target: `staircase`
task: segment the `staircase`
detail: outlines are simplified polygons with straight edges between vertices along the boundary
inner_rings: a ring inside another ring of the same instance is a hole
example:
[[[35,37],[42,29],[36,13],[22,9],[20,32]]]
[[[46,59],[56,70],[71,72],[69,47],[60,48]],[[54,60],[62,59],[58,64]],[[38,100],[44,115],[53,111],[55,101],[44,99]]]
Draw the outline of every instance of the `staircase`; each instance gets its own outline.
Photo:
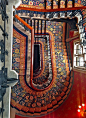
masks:
[[[48,58],[47,45],[44,38],[36,38],[36,45],[38,43],[39,44],[40,43],[42,48],[41,49],[41,64],[42,62],[41,66],[42,65],[39,71],[38,73],[37,71],[36,75],[34,72],[33,76],[34,75],[33,79],[33,83],[37,84],[34,86],[37,86],[39,88],[40,86],[40,89],[43,89],[45,85],[46,88],[46,83],[45,83],[48,79],[49,71],[49,67]],[[38,84],[39,84],[39,85],[38,86]]]
[[[24,51],[25,54],[26,52],[24,50],[20,49],[22,50],[19,49],[20,48],[24,48],[25,45],[26,47],[25,41],[23,44],[23,40],[21,40],[17,41],[17,37],[18,38],[15,34],[16,34],[15,31],[13,32],[15,40],[14,38],[13,42],[14,40],[13,45],[13,50],[17,50],[15,49],[19,48],[18,49],[20,50],[19,56],[17,55],[19,54],[15,54],[14,51],[13,52],[13,54],[16,56],[13,56],[13,60],[12,61],[13,65],[13,69],[17,71],[20,76],[24,74],[25,68],[25,67],[22,62],[26,60],[24,60],[24,55],[22,55],[22,51]],[[28,42],[27,46],[27,57],[26,58],[27,62],[27,66],[26,77],[27,75],[26,79],[27,83],[28,83],[31,81],[27,78],[30,77],[30,70],[31,56],[31,37],[30,39],[31,35],[29,31],[25,31],[24,28],[25,27],[23,27],[18,23],[14,21],[13,23],[15,28],[16,27],[20,32],[21,32],[28,36],[28,39],[27,44]],[[20,60],[19,64],[18,63],[18,61],[15,62],[16,57],[17,58],[20,58],[19,62]],[[18,47],[18,45],[16,48],[16,43],[20,43],[20,46]],[[20,65],[16,68],[16,67],[16,63],[17,65]]]
[[[25,4],[27,3],[23,3],[26,5],[22,6],[24,5],[20,5],[16,10],[16,13],[22,18],[33,19],[33,21],[34,23],[34,20],[39,19],[44,20],[45,25],[46,24],[46,20],[50,20],[54,21],[52,20],[56,21],[55,20],[59,22],[62,20],[64,22],[67,20],[65,19],[69,20],[66,18],[73,19],[75,17],[77,17],[78,20],[76,25],[78,26],[79,30],[80,38],[80,42],[82,42],[82,46],[84,44],[86,37],[86,20],[85,22],[86,16],[85,14],[86,10],[86,4],[83,0],[80,4],[78,0],[77,2],[73,0],[72,1],[70,0],[67,2],[67,0],[66,1],[62,0],[61,1],[57,1],[57,3],[55,3],[56,5],[55,7],[54,4],[55,1],[51,0],[53,1],[48,2],[50,1],[47,1],[44,3],[44,7],[43,8],[35,6],[31,8],[31,6],[27,7],[29,6]],[[45,27],[42,33],[45,33],[45,29],[46,29]],[[41,25],[43,24],[40,21]],[[28,24],[28,20],[26,20],[27,22]],[[35,29],[36,33],[39,33],[36,31]],[[47,7],[50,7],[48,9]],[[47,4],[47,6],[46,8],[46,6]],[[48,5],[51,5],[49,6]],[[37,9],[34,9],[35,8]],[[41,31],[41,28],[40,29]]]
[[[45,68],[41,74],[38,75],[40,76],[35,75],[36,77],[36,82],[33,76],[32,85],[31,85],[30,81],[30,70],[32,67],[33,66],[30,67],[30,60],[28,59],[33,58],[29,55],[31,55],[31,46],[30,42],[28,42],[28,46],[30,45],[30,47],[28,47],[28,53],[26,54],[31,58],[27,59],[27,65],[26,76],[21,70],[26,68],[19,68],[19,81],[12,89],[11,106],[14,108],[18,109],[20,112],[17,113],[24,115],[24,113],[27,113],[27,116],[37,116],[44,115],[59,107],[67,98],[71,90],[73,83],[73,72],[74,71],[70,70],[70,64],[68,59],[67,54],[65,43],[64,35],[64,23],[58,22],[52,22],[41,19],[43,20],[41,20],[35,19],[37,20],[30,20],[26,18],[26,20],[25,18],[26,23],[30,23],[33,28],[34,28],[36,32],[33,34],[37,35],[36,34],[43,37],[43,35],[49,35],[49,40],[48,38],[47,43],[44,43],[44,39],[37,40],[33,41],[38,43],[41,42],[44,44],[44,48],[45,48],[43,52],[45,57],[44,56],[44,60]],[[27,30],[28,33],[26,34],[30,34],[29,30],[22,24],[18,21],[17,25],[15,26],[18,27],[20,31],[22,26],[23,26],[23,30],[25,33],[24,29]],[[47,75],[49,71],[49,74],[46,78],[44,75],[46,70],[48,71],[46,73]],[[48,65],[46,64],[47,62],[48,64]],[[20,23],[21,25],[18,24]],[[44,22],[44,26],[43,24]]]

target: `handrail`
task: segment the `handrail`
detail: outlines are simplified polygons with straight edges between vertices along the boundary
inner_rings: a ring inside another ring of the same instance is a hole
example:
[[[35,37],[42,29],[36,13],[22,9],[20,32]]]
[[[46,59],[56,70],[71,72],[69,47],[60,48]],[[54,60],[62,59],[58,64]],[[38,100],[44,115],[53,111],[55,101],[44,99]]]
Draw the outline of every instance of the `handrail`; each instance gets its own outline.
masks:
[[[38,9],[25,7],[20,6],[15,10],[27,10],[32,11],[45,12],[53,12],[64,11],[75,10],[86,9],[86,6],[78,7],[67,8],[63,8],[53,9]]]
[[[17,15],[15,15],[16,18],[26,26],[31,30],[33,30],[33,28],[23,20]]]
[[[16,18],[26,26],[31,30],[31,59],[30,72],[30,84],[33,89],[37,91],[42,91],[48,89],[50,86],[51,88],[51,84],[52,85],[54,80],[54,76],[52,77],[52,81],[50,85],[47,87],[43,89],[38,89],[34,87],[32,83],[33,77],[33,64],[34,50],[34,29],[28,24],[17,15],[15,15],[15,19]],[[53,59],[52,50],[52,46],[51,41],[52,43],[51,39],[53,39],[50,37],[53,37],[49,34],[50,50],[51,54],[51,58],[52,70],[52,75],[54,75],[54,71],[53,66],[54,68]],[[41,33],[40,35],[42,35]],[[44,33],[43,35],[45,35]]]
[[[30,72],[30,83],[32,82],[33,76],[33,63],[34,51],[34,29],[28,24],[17,15],[15,15],[15,19],[16,18],[26,26],[31,30],[31,59]],[[31,84],[31,85],[34,90],[34,86]]]
[[[38,89],[34,87],[32,83],[32,78],[30,83],[32,87],[32,88],[37,91],[41,91],[49,89],[52,85],[54,80],[54,70],[53,66],[54,68],[53,60],[52,47],[52,43],[51,45],[52,40],[51,42],[52,36],[48,33],[47,33],[49,36],[50,47],[51,59],[52,71],[52,76],[53,74],[52,79],[52,80],[49,86],[43,89]],[[35,34],[38,35],[47,35],[45,34]]]

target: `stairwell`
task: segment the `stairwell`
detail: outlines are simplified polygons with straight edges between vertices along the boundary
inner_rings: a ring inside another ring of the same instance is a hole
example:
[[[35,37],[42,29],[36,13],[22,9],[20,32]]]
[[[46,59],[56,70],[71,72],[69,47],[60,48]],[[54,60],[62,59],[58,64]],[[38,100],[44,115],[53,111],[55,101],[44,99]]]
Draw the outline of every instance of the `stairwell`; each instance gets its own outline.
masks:
[[[20,31],[26,35],[27,35],[28,39],[27,43],[28,43],[27,46],[27,53],[26,51],[27,55],[27,58],[26,56],[27,60],[27,66],[26,77],[27,75],[26,80],[29,85],[30,81],[30,78],[29,80],[30,75],[30,71],[31,57],[31,33],[29,31],[25,31],[24,27],[23,27],[18,23],[14,21],[13,23],[16,28]],[[18,69],[19,71],[17,72],[24,70],[25,70],[25,66],[22,65],[22,63],[20,63],[20,65]],[[21,55],[21,53],[22,49],[20,52],[20,62],[22,61],[26,61],[22,59],[25,57]],[[27,44],[23,44],[21,43],[20,46],[20,48],[24,48],[25,47],[23,46]],[[23,73],[18,74],[21,76]],[[17,38],[16,36],[15,38]],[[20,41],[21,42],[21,39]],[[16,57],[15,56],[15,58],[16,58]],[[13,63],[14,63],[14,62],[13,61]],[[17,70],[16,69],[16,71],[17,71]]]
[[[48,26],[43,26],[45,27],[42,31],[41,33],[44,31],[46,34],[44,35],[47,35],[48,34],[50,38],[49,39],[50,55],[51,65],[52,69],[51,73],[49,73],[48,81],[44,84],[43,85],[44,88],[41,89],[39,84],[37,84],[37,88],[32,82],[33,86],[38,90],[33,89],[30,84],[27,83],[30,78],[26,72],[26,76],[28,79],[27,78],[25,82],[25,77],[21,74],[19,78],[19,83],[15,86],[12,89],[12,94],[11,105],[13,108],[17,108],[19,111],[16,110],[16,113],[24,116],[25,112],[27,113],[27,116],[38,116],[43,115],[49,113],[53,110],[59,107],[67,98],[71,90],[73,83],[73,72],[74,71],[70,70],[70,64],[68,60],[65,43],[64,35],[63,35],[65,30],[64,29],[64,23],[60,23],[60,25],[59,24],[57,21],[56,26],[59,27],[56,31],[61,34],[54,37],[55,33],[53,35],[53,27],[51,26],[55,26],[56,25],[52,22],[46,22],[44,23]],[[37,32],[39,32],[37,26],[35,29],[34,25],[33,23],[32,25],[35,30],[37,28]],[[31,62],[27,61],[29,66],[30,63]],[[17,24],[17,25],[20,30],[18,23]],[[17,99],[18,98],[16,102],[16,97],[17,95]],[[62,25],[62,27],[60,27],[58,26]],[[31,52],[27,55],[29,56]],[[38,35],[42,36],[42,34],[41,34]],[[62,36],[63,38],[60,37],[60,35]],[[26,29],[25,25],[24,28]],[[39,28],[42,29],[42,27]],[[43,30],[45,29],[46,27],[46,30]],[[40,74],[39,78],[41,76]],[[24,98],[21,97],[23,96]],[[57,37],[59,36],[59,38]],[[27,67],[29,67],[28,65]],[[50,84],[49,82],[50,80]],[[50,28],[51,27],[51,30]],[[27,69],[28,71],[28,68]],[[15,95],[14,94],[15,92]]]

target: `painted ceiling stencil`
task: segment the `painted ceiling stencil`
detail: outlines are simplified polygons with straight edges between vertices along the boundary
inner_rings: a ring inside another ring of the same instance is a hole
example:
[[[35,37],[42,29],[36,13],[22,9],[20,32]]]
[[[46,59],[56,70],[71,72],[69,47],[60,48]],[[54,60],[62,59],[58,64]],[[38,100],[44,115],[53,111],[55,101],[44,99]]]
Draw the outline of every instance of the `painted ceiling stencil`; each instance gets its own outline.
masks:
[[[47,30],[46,32],[50,34],[51,34],[51,40],[53,48],[52,53],[53,53],[54,73],[53,78],[54,76],[54,80],[51,86],[47,89],[39,92],[32,89],[30,85],[28,84],[26,80],[27,60],[26,60],[28,49],[26,43],[27,45],[27,36],[25,35],[21,32],[15,27],[14,26],[13,39],[13,69],[15,69],[19,74],[19,82],[12,88],[11,101],[11,105],[14,109],[15,108],[20,111],[20,114],[25,115],[22,113],[27,113],[27,116],[39,116],[44,115],[58,108],[67,98],[71,90],[73,83],[73,74],[71,70],[70,72],[70,68],[68,59],[65,47],[64,34],[65,23],[55,22],[51,22],[47,21],[47,25],[46,26]],[[52,76],[49,80],[50,81],[52,80]],[[44,44],[43,40],[40,41]],[[46,54],[47,53],[43,54],[46,55]],[[49,66],[47,65],[46,65],[47,67]],[[43,76],[46,77],[46,75]],[[43,47],[42,43],[41,44]],[[21,37],[22,35],[22,39]],[[18,62],[18,66],[17,64]]]
[[[86,6],[86,0],[75,0],[75,7]]]
[[[19,6],[23,6],[24,4],[24,7],[35,8],[35,7],[41,9],[39,8],[44,9],[44,0],[22,0],[22,5]]]
[[[23,7],[36,8],[41,9],[45,9],[45,5],[44,0],[21,0],[21,5],[19,6]],[[75,2],[74,6],[77,7],[86,6],[86,0],[75,0]],[[46,0],[46,9],[51,9],[51,0]],[[53,9],[57,9],[58,7],[58,0],[53,0]],[[65,0],[60,0],[60,8],[65,8]],[[68,0],[67,3],[67,7],[69,7],[67,8],[72,7],[72,0]]]

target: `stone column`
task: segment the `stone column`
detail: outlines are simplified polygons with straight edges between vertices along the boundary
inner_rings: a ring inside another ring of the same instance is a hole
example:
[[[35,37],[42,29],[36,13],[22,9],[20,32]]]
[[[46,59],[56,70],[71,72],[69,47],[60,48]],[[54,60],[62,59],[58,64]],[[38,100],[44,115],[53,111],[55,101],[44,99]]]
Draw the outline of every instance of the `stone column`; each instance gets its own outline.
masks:
[[[8,25],[6,22],[6,31],[8,34],[8,41],[6,38],[5,45],[5,50],[9,51],[8,52],[8,57],[6,54],[5,59],[5,68],[7,68],[7,72],[9,72],[7,74],[8,78],[17,78],[18,80],[18,74],[13,70],[12,69],[12,48],[13,34],[13,4],[16,8],[17,7],[20,5],[21,0],[8,0],[8,5],[6,7],[6,12],[9,18],[8,19]],[[3,102],[5,111],[3,113],[3,118],[10,118],[10,100],[11,94],[10,96],[11,92],[11,87],[10,87],[6,89],[6,92],[3,98]],[[1,17],[2,17],[0,14],[0,24],[4,29],[4,22],[3,22]],[[2,32],[0,29],[0,40],[2,40],[3,39]],[[1,61],[0,59],[0,71],[3,65],[3,63]],[[10,86],[14,86],[15,85],[15,81],[14,83],[10,84]],[[2,106],[0,102],[0,108]],[[0,117],[1,118],[1,115]]]

